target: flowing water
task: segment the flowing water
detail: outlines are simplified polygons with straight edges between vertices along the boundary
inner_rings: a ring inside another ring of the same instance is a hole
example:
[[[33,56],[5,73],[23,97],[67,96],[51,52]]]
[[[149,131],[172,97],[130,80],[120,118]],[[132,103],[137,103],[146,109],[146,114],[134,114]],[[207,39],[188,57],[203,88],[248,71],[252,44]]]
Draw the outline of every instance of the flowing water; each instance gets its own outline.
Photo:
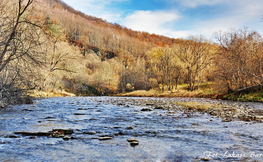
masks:
[[[206,114],[193,114],[190,116],[182,112],[161,110],[157,110],[146,112],[141,111],[142,107],[130,105],[114,105],[105,101],[115,100],[119,97],[79,97],[69,98],[53,98],[36,100],[34,105],[25,105],[15,106],[0,110],[0,161],[87,161],[192,161],[200,161],[204,160],[219,161],[263,161],[263,123],[238,121],[224,122],[219,118],[213,118]],[[69,140],[63,140],[63,138],[55,138],[48,136],[38,136],[34,137],[15,134],[14,132],[22,131],[33,132],[47,132],[57,128],[62,129],[73,129],[74,133],[69,137],[75,137]],[[136,138],[140,144],[132,147],[127,140],[132,137]],[[102,136],[113,137],[109,140],[98,140]],[[88,131],[96,132],[96,134],[84,134]],[[263,107],[257,103],[257,107]]]

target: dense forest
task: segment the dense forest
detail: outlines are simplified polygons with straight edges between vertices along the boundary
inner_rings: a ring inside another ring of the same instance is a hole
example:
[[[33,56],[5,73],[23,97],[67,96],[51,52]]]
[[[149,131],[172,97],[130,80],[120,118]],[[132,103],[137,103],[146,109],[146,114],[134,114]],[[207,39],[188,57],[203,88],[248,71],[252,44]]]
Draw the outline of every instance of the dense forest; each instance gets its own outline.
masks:
[[[258,32],[245,28],[232,30],[214,33],[215,43],[202,36],[195,37],[191,36],[185,39],[176,39],[145,32],[134,31],[118,24],[113,24],[101,19],[87,15],[75,10],[60,0],[0,0],[0,103],[0,107],[9,104],[24,102],[30,102],[24,97],[30,93],[34,93],[40,91],[57,93],[62,92],[69,92],[79,95],[107,95],[140,90],[148,90],[156,88],[160,91],[176,89],[179,84],[188,84],[188,91],[194,91],[199,88],[200,83],[213,82],[215,91],[228,93],[237,92],[241,93],[253,89],[261,89],[263,85],[263,50],[262,37]]]

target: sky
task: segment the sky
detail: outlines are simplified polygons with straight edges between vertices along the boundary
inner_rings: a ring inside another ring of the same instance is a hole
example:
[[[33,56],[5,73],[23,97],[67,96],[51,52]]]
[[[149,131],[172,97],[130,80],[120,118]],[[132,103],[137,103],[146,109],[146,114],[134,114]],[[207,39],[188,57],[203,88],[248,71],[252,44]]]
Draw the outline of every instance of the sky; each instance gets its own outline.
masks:
[[[231,30],[232,28],[239,29],[246,27],[251,30],[255,30],[263,36],[263,0],[76,0],[62,0],[75,9],[89,15],[104,19],[108,22],[121,24],[119,25],[138,31],[143,31],[173,38],[186,38],[191,35],[194,36],[204,35],[207,39],[213,39],[214,32]]]

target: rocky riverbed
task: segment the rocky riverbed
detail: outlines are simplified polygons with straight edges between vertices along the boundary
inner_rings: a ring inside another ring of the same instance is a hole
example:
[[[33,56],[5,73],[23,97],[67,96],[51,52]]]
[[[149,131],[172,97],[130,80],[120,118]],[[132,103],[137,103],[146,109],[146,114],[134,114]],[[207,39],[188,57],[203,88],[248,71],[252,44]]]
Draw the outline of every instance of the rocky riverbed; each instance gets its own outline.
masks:
[[[137,98],[115,97],[69,97],[67,98],[52,98],[37,100],[31,105],[19,105],[0,110],[0,161],[169,161],[263,161],[263,156],[261,153],[263,149],[263,130],[259,129],[263,125],[260,121],[260,113],[263,108],[263,104],[228,102],[203,99],[195,99],[179,98],[175,99],[163,98]],[[201,103],[210,103],[217,104],[218,110],[208,109],[210,110],[205,112],[176,105],[175,101],[191,101],[192,99]],[[242,116],[249,117],[250,120],[243,120]],[[221,122],[227,119],[231,119],[230,122]]]
[[[255,108],[252,103],[240,102],[236,102],[217,100],[202,99],[188,98],[124,98],[118,97],[120,98],[108,98],[108,100],[102,100],[94,99],[94,101],[99,102],[105,102],[108,104],[112,104],[122,106],[127,106],[131,105],[143,107],[142,111],[150,111],[154,110],[159,109],[170,111],[178,111],[183,112],[189,114],[197,113],[202,113],[202,114],[206,113],[210,115],[214,118],[222,118],[222,121],[227,122],[238,119],[238,120],[249,121],[254,121],[261,122],[263,118],[263,110]],[[177,101],[184,102],[194,101],[206,104],[208,103],[212,105],[210,109],[206,110],[195,109],[184,106],[177,105]]]

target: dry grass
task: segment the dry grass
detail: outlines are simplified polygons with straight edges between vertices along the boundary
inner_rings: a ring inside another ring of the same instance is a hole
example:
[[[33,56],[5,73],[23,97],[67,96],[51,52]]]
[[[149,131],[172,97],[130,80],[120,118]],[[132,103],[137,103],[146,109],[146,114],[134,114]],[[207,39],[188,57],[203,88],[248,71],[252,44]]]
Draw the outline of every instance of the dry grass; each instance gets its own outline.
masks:
[[[219,93],[215,93],[215,92],[213,89],[213,83],[209,82],[210,83],[204,83],[199,86],[199,89],[198,89],[194,91],[190,91],[186,88],[188,88],[188,84],[178,85],[177,89],[173,89],[172,91],[169,91],[167,87],[165,87],[163,92],[159,91],[155,88],[148,91],[144,90],[139,90],[127,93],[121,94],[118,95],[121,96],[140,97],[194,97],[213,98],[217,98]]]
[[[210,109],[214,109],[217,108],[218,110],[219,106],[216,104],[206,103],[196,102],[198,101],[193,101],[181,102],[177,101],[174,103],[191,109],[196,109],[200,111],[205,111]]]
[[[28,93],[29,96],[35,98],[51,97],[64,97],[68,96],[72,97],[77,95],[70,93],[64,91],[60,92],[50,92],[36,91],[32,91]]]

